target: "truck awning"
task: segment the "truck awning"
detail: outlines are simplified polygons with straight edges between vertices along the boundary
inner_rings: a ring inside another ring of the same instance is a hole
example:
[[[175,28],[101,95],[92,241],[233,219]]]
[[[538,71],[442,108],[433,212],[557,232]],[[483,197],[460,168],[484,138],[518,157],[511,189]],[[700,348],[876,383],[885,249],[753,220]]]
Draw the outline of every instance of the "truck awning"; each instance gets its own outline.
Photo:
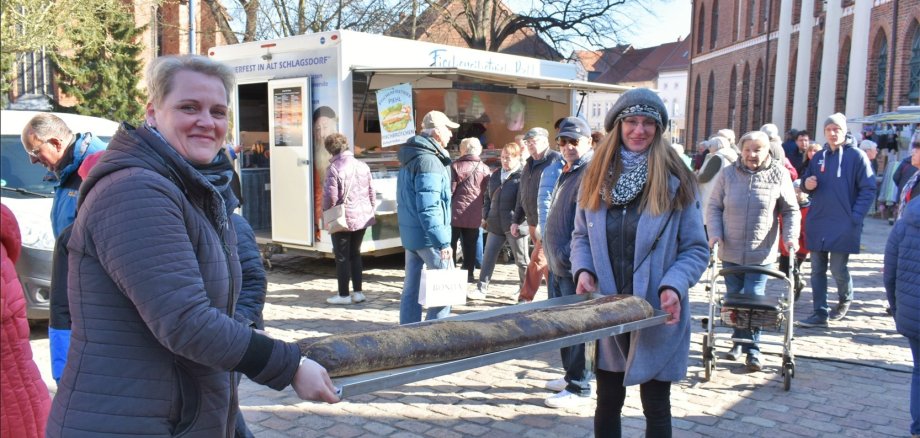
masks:
[[[452,81],[470,80],[505,86],[518,89],[543,90],[571,90],[579,92],[601,92],[622,93],[629,90],[633,87],[575,80],[543,77],[526,77],[503,73],[474,70],[452,67],[398,68],[376,68],[354,67],[351,71],[375,76],[379,75],[398,76],[403,82],[415,79],[431,78]]]

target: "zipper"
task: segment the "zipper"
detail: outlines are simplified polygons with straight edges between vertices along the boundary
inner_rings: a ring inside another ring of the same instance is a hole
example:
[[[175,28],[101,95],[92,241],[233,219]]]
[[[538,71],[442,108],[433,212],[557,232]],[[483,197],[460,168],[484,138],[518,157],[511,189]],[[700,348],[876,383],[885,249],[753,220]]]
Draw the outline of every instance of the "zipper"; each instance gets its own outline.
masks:
[[[234,317],[234,304],[238,298],[234,292],[234,279],[232,273],[231,256],[231,252],[226,242],[225,236],[229,229],[230,218],[228,216],[227,223],[218,234],[221,241],[221,245],[224,255],[226,265],[228,269],[229,284],[229,288],[227,308],[228,316]],[[232,417],[232,408],[236,405],[237,391],[233,371],[227,373],[228,376],[230,392],[230,402],[227,415],[227,438],[233,438],[235,431],[235,423]]]
[[[625,269],[626,257],[626,251],[625,251],[627,236],[626,226],[627,212],[627,208],[628,204],[624,204],[622,208],[621,217],[621,229],[620,227],[621,235],[621,244],[619,245],[621,254],[620,257],[621,270],[623,275],[627,275],[627,270]],[[616,285],[618,289],[617,293],[620,294],[624,293],[624,291],[619,289],[619,285],[620,284]],[[624,281],[626,279],[621,279],[619,283],[625,284]]]

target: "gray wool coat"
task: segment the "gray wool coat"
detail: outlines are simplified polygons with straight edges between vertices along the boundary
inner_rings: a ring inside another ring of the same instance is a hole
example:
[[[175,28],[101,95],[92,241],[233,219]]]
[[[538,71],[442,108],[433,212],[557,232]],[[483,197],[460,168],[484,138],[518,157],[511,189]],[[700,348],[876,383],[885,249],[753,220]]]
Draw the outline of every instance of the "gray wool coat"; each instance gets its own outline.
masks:
[[[709,251],[703,226],[700,204],[697,200],[686,209],[674,211],[669,221],[669,213],[653,216],[647,212],[641,212],[635,246],[633,288],[635,295],[648,301],[654,309],[661,310],[659,292],[664,285],[678,291],[681,303],[680,322],[675,325],[661,325],[614,337],[600,339],[598,347],[598,367],[608,371],[625,372],[624,385],[635,385],[654,380],[675,382],[684,378],[688,367],[690,327],[689,289],[699,280],[707,265]],[[579,206],[576,211],[575,225],[571,247],[572,272],[577,273],[584,270],[594,274],[601,294],[610,295],[618,293],[608,251],[606,229],[607,208],[603,207],[596,210],[585,210]],[[674,198],[680,181],[672,175],[669,181],[669,192]],[[653,251],[652,246],[660,232],[661,238]]]

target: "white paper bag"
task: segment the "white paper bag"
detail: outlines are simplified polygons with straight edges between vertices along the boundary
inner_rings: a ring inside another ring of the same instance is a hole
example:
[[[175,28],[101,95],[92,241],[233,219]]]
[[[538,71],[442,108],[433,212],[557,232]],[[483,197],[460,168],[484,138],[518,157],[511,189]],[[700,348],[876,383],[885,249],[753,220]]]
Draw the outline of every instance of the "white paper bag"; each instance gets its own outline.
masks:
[[[430,270],[423,267],[421,275],[418,303],[424,307],[440,307],[451,305],[465,304],[466,300],[467,284],[467,274],[466,270],[458,269],[451,267],[447,269],[440,269]]]

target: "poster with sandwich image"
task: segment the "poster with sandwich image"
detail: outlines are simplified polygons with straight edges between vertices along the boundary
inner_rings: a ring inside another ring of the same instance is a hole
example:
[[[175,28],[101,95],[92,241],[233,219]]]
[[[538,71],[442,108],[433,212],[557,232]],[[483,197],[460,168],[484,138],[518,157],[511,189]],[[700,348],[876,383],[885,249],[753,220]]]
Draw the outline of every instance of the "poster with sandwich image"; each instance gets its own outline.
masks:
[[[415,135],[415,126],[413,115],[412,89],[410,84],[406,83],[376,91],[378,113],[381,130],[381,146],[386,147],[401,144],[411,137]]]

